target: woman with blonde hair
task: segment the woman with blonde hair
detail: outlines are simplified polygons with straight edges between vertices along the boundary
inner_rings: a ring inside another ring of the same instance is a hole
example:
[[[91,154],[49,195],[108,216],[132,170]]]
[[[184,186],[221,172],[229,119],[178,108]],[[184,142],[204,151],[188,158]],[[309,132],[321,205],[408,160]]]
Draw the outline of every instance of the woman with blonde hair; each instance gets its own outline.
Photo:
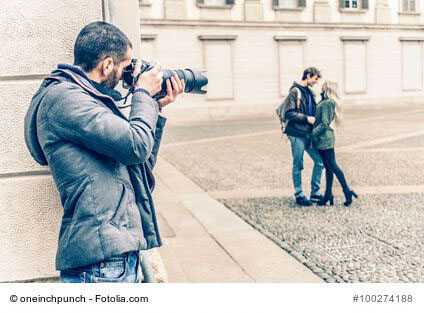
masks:
[[[320,205],[325,205],[328,201],[332,206],[334,203],[334,198],[332,192],[332,188],[334,173],[341,184],[346,200],[343,205],[348,206],[352,203],[353,197],[357,198],[358,196],[355,192],[351,190],[347,184],[343,171],[339,167],[336,162],[334,149],[335,143],[335,136],[334,131],[331,127],[333,121],[336,126],[340,127],[342,122],[341,109],[341,105],[339,97],[338,84],[335,82],[329,81],[325,81],[322,87],[322,99],[318,105],[316,111],[315,121],[312,133],[312,146],[317,149],[322,158],[326,172],[326,190],[323,199],[317,203]]]

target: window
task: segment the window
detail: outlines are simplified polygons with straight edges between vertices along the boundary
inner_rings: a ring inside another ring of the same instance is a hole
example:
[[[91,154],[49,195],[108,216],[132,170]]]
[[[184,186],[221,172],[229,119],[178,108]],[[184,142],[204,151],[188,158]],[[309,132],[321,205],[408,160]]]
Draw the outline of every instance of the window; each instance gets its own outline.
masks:
[[[422,50],[422,39],[414,38],[400,38],[402,45],[402,90],[422,90],[423,86],[423,73]]]
[[[342,9],[355,10],[368,9],[369,7],[368,0],[340,0],[340,8]]]
[[[367,93],[367,42],[369,41],[369,37],[340,37],[344,45],[344,77],[345,93]]]
[[[302,9],[306,7],[306,0],[272,0],[273,8],[278,10],[279,9]]]
[[[416,7],[416,1],[414,0],[402,0],[402,12],[416,12],[417,8]]]
[[[142,58],[151,62],[157,58],[156,43],[156,35],[154,34],[142,34],[140,35],[141,45],[141,52]]]
[[[197,0],[196,5],[200,10],[200,19],[209,20],[231,20],[231,10],[235,4],[235,0]],[[185,0],[180,0],[183,1]]]
[[[297,6],[297,0],[279,0],[278,3],[279,6],[285,8],[296,8]]]
[[[206,5],[221,6],[225,5],[226,4],[226,0],[204,0],[204,4]]]
[[[344,8],[348,8],[357,9],[358,7],[358,0],[344,0]]]
[[[205,67],[207,72],[208,80],[206,99],[211,100],[215,100],[234,99],[234,88],[233,55],[233,43],[236,38],[234,35],[202,35],[198,37],[203,43],[203,48]]]
[[[220,6],[233,5],[235,4],[234,0],[197,0],[196,4],[203,6]]]
[[[302,72],[304,69],[304,42],[306,41],[306,37],[301,36],[295,37],[278,36],[274,36],[274,40],[278,42],[279,71],[280,93],[281,96],[286,95],[293,82],[299,80]]]

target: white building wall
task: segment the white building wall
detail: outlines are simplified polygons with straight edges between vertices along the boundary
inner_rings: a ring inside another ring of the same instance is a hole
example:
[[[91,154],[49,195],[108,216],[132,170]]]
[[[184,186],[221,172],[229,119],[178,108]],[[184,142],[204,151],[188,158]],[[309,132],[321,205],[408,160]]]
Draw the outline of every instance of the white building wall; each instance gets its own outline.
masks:
[[[388,37],[385,30],[380,30],[369,34],[368,49],[368,97],[371,103],[380,102],[382,98],[384,101],[395,102],[400,96],[401,98],[403,94],[401,90],[401,77],[400,73],[402,72],[401,61],[401,48],[399,38],[403,32],[399,31],[392,31]]]
[[[164,17],[164,0],[147,0],[149,1],[143,0],[150,5],[145,7],[140,11],[146,10],[146,16],[153,19],[163,19]]]
[[[387,0],[387,4],[391,9],[390,13],[391,15],[391,22],[394,23],[399,23],[399,14],[398,14],[400,10],[400,1],[398,0]]]
[[[59,227],[63,211],[57,191],[47,169],[39,166],[33,161],[24,143],[23,127],[24,117],[32,96],[38,88],[42,79],[54,69],[58,63],[73,63],[72,53],[74,41],[81,28],[90,22],[102,19],[102,7],[101,0],[15,0],[2,2],[0,6],[0,53],[1,57],[0,76],[0,106],[2,110],[2,118],[0,122],[0,209],[0,281],[13,281],[57,275],[55,268],[55,257]]]
[[[310,4],[312,3],[307,3],[307,4],[306,8],[302,11],[301,20],[308,23],[312,23],[314,21],[313,18],[313,5]],[[306,2],[308,2],[307,0]],[[269,11],[269,8],[268,9]]]
[[[271,9],[272,7],[272,0],[261,0],[260,2],[262,3],[264,10],[264,21],[271,22],[275,21],[275,11]]]
[[[183,17],[171,19],[157,19],[159,13],[152,18],[145,15],[141,20],[141,34],[156,34],[156,45],[157,57],[166,68],[205,67],[203,44],[198,36],[233,36],[232,55],[234,98],[220,100],[204,95],[184,95],[177,105],[165,108],[169,115],[177,119],[237,117],[243,114],[258,113],[270,113],[282,99],[281,84],[286,88],[292,79],[294,69],[310,66],[316,66],[321,70],[324,79],[336,80],[339,84],[346,104],[392,104],[416,101],[421,101],[424,92],[423,88],[415,87],[419,82],[414,82],[415,90],[403,90],[403,80],[413,80],[418,74],[403,76],[404,67],[411,67],[409,63],[402,60],[402,43],[399,38],[406,37],[410,46],[413,37],[420,46],[424,38],[424,17],[422,4],[417,14],[411,15],[399,14],[400,0],[381,0],[369,1],[369,9],[351,12],[339,8],[339,0],[307,0],[305,9],[293,11],[277,11],[273,9],[272,0],[236,0],[233,7],[209,8],[196,4],[196,0],[163,0],[162,11],[168,3],[180,2],[186,13]],[[287,50],[281,51],[281,46],[288,43],[287,38],[302,38],[302,56],[280,62],[280,57],[288,58],[291,52]],[[255,19],[246,22],[245,9],[254,2],[256,8],[262,4]],[[358,71],[352,63],[352,58],[360,61]],[[363,47],[357,45],[357,38],[364,38]],[[158,10],[160,0],[151,5]],[[355,41],[343,41],[351,36]],[[356,92],[350,92],[348,83]],[[380,23],[375,23],[379,13]],[[296,79],[301,79],[301,70]],[[222,13],[218,19],[216,11]],[[352,82],[345,82],[347,76]],[[357,53],[363,54],[358,59]],[[346,45],[352,49],[345,50]]]

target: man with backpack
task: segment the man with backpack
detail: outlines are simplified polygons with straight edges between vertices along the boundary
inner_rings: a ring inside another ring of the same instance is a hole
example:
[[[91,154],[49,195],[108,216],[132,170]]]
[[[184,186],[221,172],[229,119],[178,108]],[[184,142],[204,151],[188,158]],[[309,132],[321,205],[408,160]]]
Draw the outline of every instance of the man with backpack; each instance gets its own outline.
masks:
[[[283,132],[287,135],[290,140],[293,158],[293,167],[292,171],[296,202],[300,206],[310,206],[313,202],[317,202],[321,200],[323,196],[320,192],[320,184],[323,167],[323,163],[318,151],[311,146],[311,134],[315,118],[316,106],[315,97],[311,89],[318,81],[321,76],[320,71],[313,66],[304,70],[303,76],[301,82],[294,82],[287,97],[277,109],[277,113],[283,126]],[[311,184],[311,195],[308,201],[302,187],[303,156],[305,151],[309,154],[314,163]]]

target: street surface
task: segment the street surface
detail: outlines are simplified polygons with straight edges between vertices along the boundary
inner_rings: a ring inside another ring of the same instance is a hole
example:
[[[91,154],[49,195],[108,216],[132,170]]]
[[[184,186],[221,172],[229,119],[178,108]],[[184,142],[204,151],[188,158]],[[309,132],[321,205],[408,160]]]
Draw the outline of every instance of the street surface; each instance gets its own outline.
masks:
[[[346,110],[344,126],[336,136],[336,158],[351,188],[360,195],[349,208],[343,206],[344,198],[337,180],[334,180],[335,206],[322,206],[300,207],[295,204],[292,190],[291,169],[292,158],[289,142],[281,133],[277,119],[273,117],[227,121],[201,122],[182,125],[167,125],[161,147],[160,156],[243,219],[276,243],[327,282],[424,282],[424,106],[406,106],[402,107],[354,107]],[[305,153],[303,177],[304,190],[309,196],[312,165],[309,156]],[[322,178],[322,193],[325,186],[325,174]]]

